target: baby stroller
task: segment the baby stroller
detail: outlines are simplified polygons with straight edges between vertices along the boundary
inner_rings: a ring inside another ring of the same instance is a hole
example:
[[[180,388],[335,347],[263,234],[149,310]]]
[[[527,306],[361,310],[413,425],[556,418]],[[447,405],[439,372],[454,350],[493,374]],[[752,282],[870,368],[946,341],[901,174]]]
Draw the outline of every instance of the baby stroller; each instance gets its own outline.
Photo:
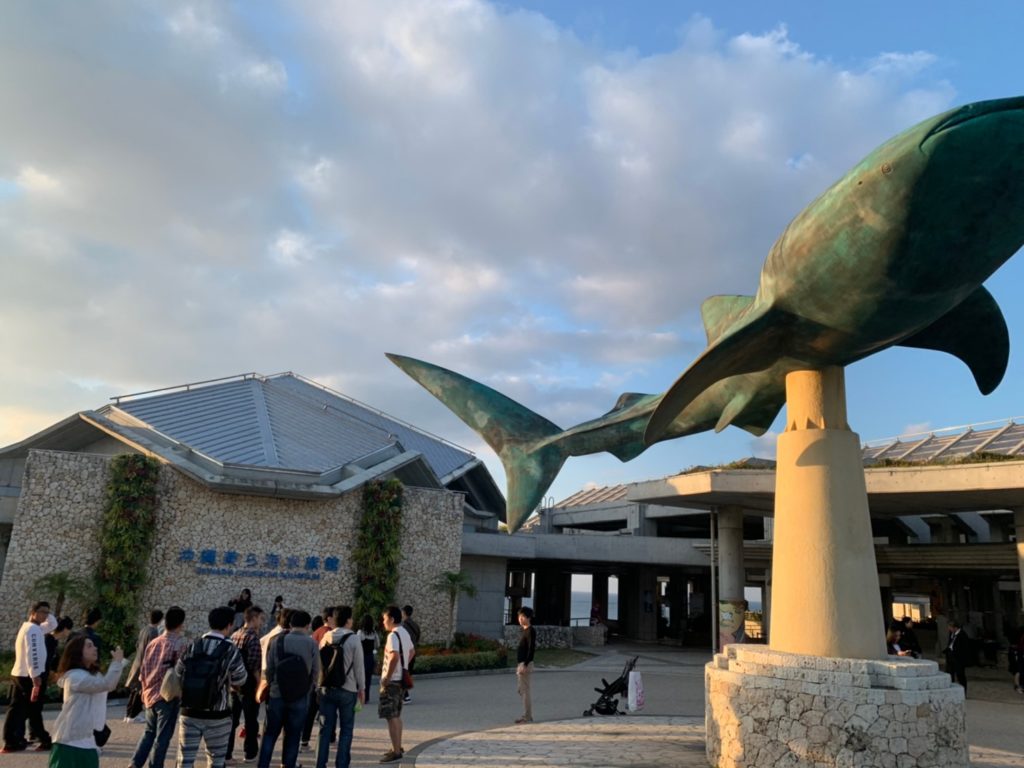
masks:
[[[625,711],[618,711],[618,697],[626,698],[628,694],[629,680],[629,675],[634,669],[639,657],[634,657],[625,664],[622,674],[610,683],[602,678],[603,688],[594,688],[599,695],[599,699],[583,712],[583,716],[591,716],[596,712],[601,715],[627,714]]]

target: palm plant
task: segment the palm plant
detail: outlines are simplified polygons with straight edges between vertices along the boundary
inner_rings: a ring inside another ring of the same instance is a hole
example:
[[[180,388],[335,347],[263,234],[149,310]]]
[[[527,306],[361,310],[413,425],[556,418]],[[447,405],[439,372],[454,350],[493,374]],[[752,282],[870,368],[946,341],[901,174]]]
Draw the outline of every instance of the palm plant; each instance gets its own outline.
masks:
[[[53,614],[58,617],[63,616],[63,609],[65,602],[68,598],[80,602],[87,602],[92,598],[94,591],[93,586],[88,580],[72,576],[66,571],[61,571],[42,576],[33,583],[32,588],[34,593],[48,596],[53,595],[55,603],[53,607]]]
[[[464,594],[470,597],[475,597],[478,590],[467,573],[461,571],[457,572],[447,571],[440,575],[433,585],[434,590],[447,595],[449,599],[449,629],[446,647],[451,648],[454,642],[455,628],[455,608],[459,595]]]

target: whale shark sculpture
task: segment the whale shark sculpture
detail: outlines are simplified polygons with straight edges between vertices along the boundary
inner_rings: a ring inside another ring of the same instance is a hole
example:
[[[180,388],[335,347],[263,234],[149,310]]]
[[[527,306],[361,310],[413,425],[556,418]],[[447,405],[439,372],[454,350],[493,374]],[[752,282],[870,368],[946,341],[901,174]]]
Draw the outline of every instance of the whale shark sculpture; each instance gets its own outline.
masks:
[[[947,351],[968,364],[983,395],[990,393],[1002,379],[1008,359],[1009,337],[999,306],[981,284],[1024,244],[1024,97],[970,103],[922,122],[881,145],[796,217],[777,240],[765,260],[756,297],[726,298],[737,309],[733,325],[718,335],[663,396],[650,419],[644,436],[650,445],[670,433],[673,422],[701,393],[722,379],[770,367],[788,372],[846,365],[894,345]]]
[[[757,296],[713,296],[701,308],[709,346],[664,395],[625,393],[605,415],[565,430],[493,389],[444,368],[401,355],[386,355],[484,438],[501,458],[508,478],[507,519],[510,532],[517,530],[538,504],[568,457],[606,451],[627,462],[653,443],[733,424],[759,436],[769,428],[785,401],[785,375],[791,371],[848,364],[894,344],[947,352],[966,362],[984,395],[995,389],[1005,372],[1010,344],[1001,311],[981,283],[1024,243],[1024,97],[970,104],[922,122],[882,145],[804,210],[788,226],[768,254]]]
[[[388,358],[442,402],[483,438],[501,459],[507,476],[506,521],[510,532],[515,532],[536,508],[567,458],[608,451],[625,463],[647,449],[643,436],[649,417],[661,400],[661,395],[623,393],[610,411],[602,416],[564,430],[538,414],[489,387],[450,370],[406,356],[387,354]],[[759,436],[769,428],[785,401],[784,373],[772,369],[722,380],[695,399],[676,419],[660,440],[667,440],[716,428],[721,431],[729,422]],[[710,330],[716,328],[711,316],[704,316]]]

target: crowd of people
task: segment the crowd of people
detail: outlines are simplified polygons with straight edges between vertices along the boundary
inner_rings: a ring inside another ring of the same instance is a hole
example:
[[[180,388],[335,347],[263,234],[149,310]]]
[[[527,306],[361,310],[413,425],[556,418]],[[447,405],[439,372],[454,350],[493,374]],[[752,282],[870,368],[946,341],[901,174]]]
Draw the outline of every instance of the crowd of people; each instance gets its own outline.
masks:
[[[240,741],[241,760],[262,767],[296,768],[300,749],[309,749],[314,724],[319,721],[315,768],[325,768],[333,747],[335,768],[346,768],[350,764],[356,712],[368,703],[379,648],[378,621],[385,632],[381,650],[378,716],[386,721],[391,747],[379,760],[384,764],[402,759],[402,705],[412,700],[409,691],[420,627],[412,618],[413,606],[388,605],[378,617],[363,615],[356,628],[351,606],[331,606],[313,618],[308,611],[287,607],[279,595],[268,618],[245,589],[238,597],[208,612],[206,633],[189,641],[184,635],[185,611],[177,606],[152,611],[140,634],[127,678],[129,697],[125,720],[145,724],[130,764],[134,768],[163,768],[174,732],[178,738],[177,767],[191,768],[202,746],[210,767],[219,768],[235,760],[236,741]],[[103,618],[99,610],[89,611],[83,628],[74,633],[71,620],[52,618],[48,602],[36,602],[17,634],[11,698],[3,728],[3,753],[34,749],[49,752],[51,768],[97,768],[100,749],[111,732],[106,723],[106,695],[118,686],[125,666],[124,650],[115,647],[105,674],[98,667],[102,644],[96,627]],[[52,675],[63,692],[63,706],[50,735],[42,718],[43,690]]]
[[[163,768],[174,732],[178,735],[177,767],[192,768],[201,745],[212,768],[235,762],[236,740],[240,739],[243,762],[296,768],[299,751],[310,748],[313,726],[319,721],[315,768],[326,768],[332,746],[335,752],[335,768],[347,768],[350,762],[356,712],[371,701],[370,689],[380,650],[378,716],[386,721],[391,746],[379,762],[394,762],[404,757],[402,707],[411,701],[411,677],[421,633],[411,605],[386,607],[378,618],[386,636],[381,648],[375,617],[363,615],[356,630],[351,606],[330,606],[314,617],[304,610],[286,607],[278,595],[268,618],[246,589],[240,595],[207,614],[208,631],[189,641],[184,634],[186,612],[177,606],[151,611],[139,635],[126,683],[129,691],[125,720],[145,724],[131,760],[131,768]],[[54,618],[46,601],[33,604],[16,637],[11,696],[3,730],[3,754],[30,748],[50,752],[50,768],[97,768],[100,750],[111,733],[106,723],[106,695],[118,686],[126,663],[123,649],[114,647],[106,673],[100,672],[100,609],[89,610],[82,628],[76,632],[71,618]],[[516,678],[525,713],[517,723],[532,722],[530,687],[536,643],[532,609],[524,606],[517,615],[523,632],[517,650]],[[42,718],[43,691],[51,677],[62,690],[63,706],[50,736]],[[280,759],[273,761],[280,740]]]

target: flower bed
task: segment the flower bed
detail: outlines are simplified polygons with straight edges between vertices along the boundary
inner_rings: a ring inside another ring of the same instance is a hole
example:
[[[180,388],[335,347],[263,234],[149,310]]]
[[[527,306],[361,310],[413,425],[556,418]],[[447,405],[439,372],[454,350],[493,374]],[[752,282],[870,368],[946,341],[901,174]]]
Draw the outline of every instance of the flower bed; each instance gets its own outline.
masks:
[[[434,645],[421,645],[416,648],[415,674],[419,675],[440,672],[489,669],[499,669],[507,666],[507,649],[498,642],[477,635],[457,633],[452,649]]]

